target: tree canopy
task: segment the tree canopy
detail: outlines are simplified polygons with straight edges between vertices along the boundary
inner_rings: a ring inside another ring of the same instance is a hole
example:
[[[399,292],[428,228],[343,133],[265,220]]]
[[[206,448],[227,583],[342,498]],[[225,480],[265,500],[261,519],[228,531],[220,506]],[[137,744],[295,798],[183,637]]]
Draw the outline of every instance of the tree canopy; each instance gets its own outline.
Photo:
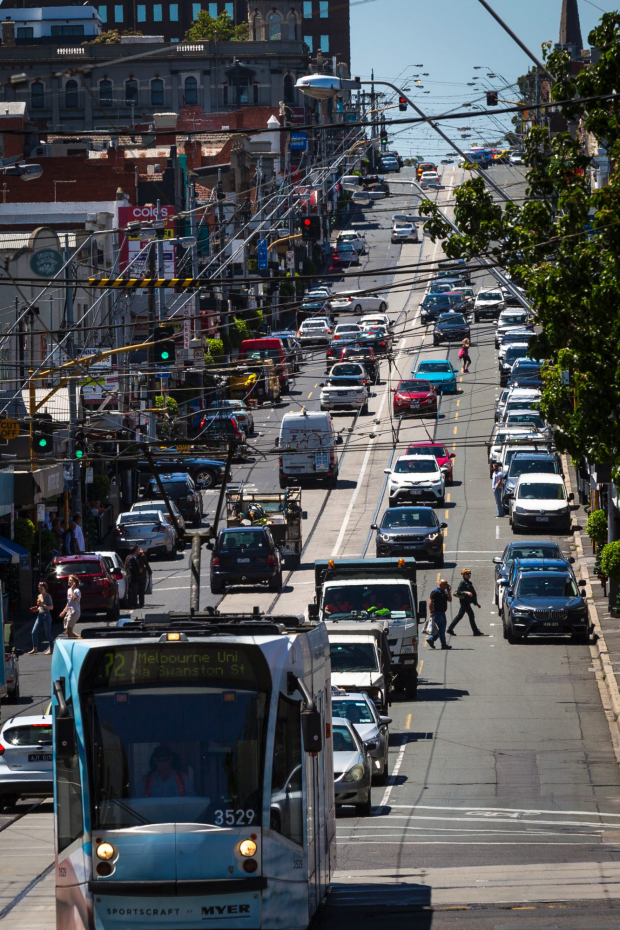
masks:
[[[185,39],[192,41],[247,41],[249,34],[248,24],[244,23],[235,26],[229,14],[225,11],[221,12],[215,19],[206,10],[201,9],[191,27],[186,33]]]

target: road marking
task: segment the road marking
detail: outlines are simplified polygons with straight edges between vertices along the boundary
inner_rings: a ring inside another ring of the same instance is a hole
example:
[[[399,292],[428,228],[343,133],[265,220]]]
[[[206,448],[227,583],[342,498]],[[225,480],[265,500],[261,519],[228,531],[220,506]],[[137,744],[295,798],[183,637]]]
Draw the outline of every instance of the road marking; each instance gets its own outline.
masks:
[[[410,729],[410,727],[412,716],[410,713],[406,718],[405,729]]]
[[[447,502],[451,502],[451,494],[449,491],[446,495],[446,498]]]
[[[461,406],[460,405],[460,399],[457,399],[456,404],[457,407]]]
[[[562,816],[569,815],[574,816],[603,817],[620,819],[620,813],[605,813],[593,811],[566,810],[532,809],[510,808],[463,806],[459,807],[453,806],[399,804],[395,808],[412,810],[414,809],[465,812],[475,814],[482,812],[487,812],[485,816],[495,817],[499,814],[514,815],[539,815]],[[601,826],[601,824],[592,824],[592,826]],[[521,819],[516,816],[511,819]]]
[[[498,524],[496,527],[496,539],[499,539],[500,537],[500,527]]]
[[[459,416],[459,412],[456,412],[453,419],[458,420]]]
[[[456,443],[453,443],[452,448],[453,451],[457,450],[456,449]]]
[[[308,395],[308,399],[310,399],[312,397],[313,393],[313,391],[310,391]]]
[[[318,383],[317,382],[314,386],[315,388],[318,387]]]
[[[458,429],[456,425],[453,430],[453,434],[456,435],[458,431]]]
[[[420,675],[421,674],[424,662],[424,660],[420,660],[420,662],[418,668],[418,675]]]
[[[449,519],[449,511],[447,510],[445,510],[445,515],[444,519]]]
[[[392,778],[396,778],[399,772],[404,757],[404,753],[408,742],[408,737],[404,737],[392,773]],[[393,786],[391,785],[387,787],[381,802],[380,807],[385,807],[388,802]]]
[[[448,528],[445,528],[444,531],[444,538],[447,538],[448,536]]]
[[[441,573],[439,572],[437,572],[437,583],[439,583],[441,577]]]
[[[463,381],[463,377],[462,376],[459,378],[459,382],[462,382]]]

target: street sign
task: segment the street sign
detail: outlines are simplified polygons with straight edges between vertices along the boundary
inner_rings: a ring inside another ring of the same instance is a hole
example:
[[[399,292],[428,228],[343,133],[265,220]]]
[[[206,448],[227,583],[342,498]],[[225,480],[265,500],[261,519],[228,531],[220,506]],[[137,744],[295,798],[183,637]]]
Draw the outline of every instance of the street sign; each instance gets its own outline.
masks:
[[[307,132],[292,132],[290,135],[290,142],[289,147],[291,151],[307,151]]]
[[[257,252],[258,270],[263,271],[267,271],[269,266],[268,263],[268,240],[263,238],[258,240],[257,247]]]
[[[13,419],[2,419],[0,422],[0,439],[7,440],[15,439],[19,435],[20,429],[18,421]]]
[[[172,376],[170,372],[162,372],[158,371],[157,373],[157,377],[163,379],[168,379]]]
[[[87,467],[85,470],[85,484],[92,484],[94,480],[94,471],[93,467]]]
[[[177,444],[176,449],[176,451],[180,454],[189,454],[191,450],[191,448],[189,444]]]
[[[289,250],[286,254],[286,267],[288,271],[293,275],[295,271],[295,254],[294,250]]]
[[[37,503],[37,523],[45,523],[45,515],[46,507],[45,503]]]

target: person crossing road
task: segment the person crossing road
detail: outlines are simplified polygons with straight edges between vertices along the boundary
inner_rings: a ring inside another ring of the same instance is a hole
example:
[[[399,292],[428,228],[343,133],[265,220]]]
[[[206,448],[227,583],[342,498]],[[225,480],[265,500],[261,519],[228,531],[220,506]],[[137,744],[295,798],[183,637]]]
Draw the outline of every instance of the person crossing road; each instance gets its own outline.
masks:
[[[474,636],[483,636],[484,634],[478,629],[473,609],[473,606],[480,608],[477,597],[476,591],[471,580],[471,569],[463,569],[461,573],[462,579],[456,591],[456,596],[460,602],[460,608],[457,614],[453,619],[447,631],[450,635],[456,635],[455,628],[462,618],[467,615]]]

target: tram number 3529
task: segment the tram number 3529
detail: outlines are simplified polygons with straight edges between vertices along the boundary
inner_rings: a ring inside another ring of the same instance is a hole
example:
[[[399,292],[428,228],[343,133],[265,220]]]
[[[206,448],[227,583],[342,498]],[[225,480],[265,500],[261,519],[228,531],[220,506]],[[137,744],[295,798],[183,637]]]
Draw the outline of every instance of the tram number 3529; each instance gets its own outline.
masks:
[[[229,809],[225,810],[216,810],[214,822],[218,826],[238,826],[251,825],[254,821],[256,816],[255,811],[250,809],[246,810],[238,810]]]

